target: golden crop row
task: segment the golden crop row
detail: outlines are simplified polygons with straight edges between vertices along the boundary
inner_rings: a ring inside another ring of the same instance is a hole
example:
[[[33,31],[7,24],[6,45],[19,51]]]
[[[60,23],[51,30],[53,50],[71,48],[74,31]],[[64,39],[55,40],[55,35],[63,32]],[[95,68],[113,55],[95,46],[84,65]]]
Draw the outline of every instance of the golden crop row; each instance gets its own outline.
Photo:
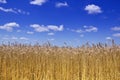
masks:
[[[87,46],[77,47],[79,48],[66,47],[46,46],[41,46],[37,45],[33,46],[29,45],[23,45],[18,44],[14,45],[1,45],[0,48],[0,80],[120,80],[120,47],[115,45],[111,46],[112,47],[100,45]]]

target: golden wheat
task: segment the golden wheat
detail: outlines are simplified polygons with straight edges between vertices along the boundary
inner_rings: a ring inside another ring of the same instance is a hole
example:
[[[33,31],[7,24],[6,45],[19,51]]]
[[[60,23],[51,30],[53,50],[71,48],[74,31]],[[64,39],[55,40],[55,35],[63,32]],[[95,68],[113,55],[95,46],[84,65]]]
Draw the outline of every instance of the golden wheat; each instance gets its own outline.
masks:
[[[106,45],[101,44],[90,46],[89,45],[76,48],[68,47],[59,47],[47,45],[43,46],[37,45],[31,46],[31,45],[11,44],[9,45],[1,45],[0,48],[0,80],[120,80],[120,47],[116,45],[114,45],[110,47]]]

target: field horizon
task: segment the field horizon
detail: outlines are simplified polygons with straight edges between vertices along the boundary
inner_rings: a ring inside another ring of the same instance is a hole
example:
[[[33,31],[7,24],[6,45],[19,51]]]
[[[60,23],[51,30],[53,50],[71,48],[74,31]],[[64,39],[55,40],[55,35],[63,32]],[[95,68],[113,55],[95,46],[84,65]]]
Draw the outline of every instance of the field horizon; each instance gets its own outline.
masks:
[[[0,48],[0,80],[120,80],[120,46],[116,45],[113,43],[111,47],[107,46],[107,44],[100,44],[89,46],[91,45],[87,44],[83,46],[75,48],[69,47],[62,47],[52,46],[49,44],[45,45],[41,45],[43,46],[37,44],[33,46],[31,45],[24,45],[18,44],[14,43],[16,44],[5,45],[1,45]]]

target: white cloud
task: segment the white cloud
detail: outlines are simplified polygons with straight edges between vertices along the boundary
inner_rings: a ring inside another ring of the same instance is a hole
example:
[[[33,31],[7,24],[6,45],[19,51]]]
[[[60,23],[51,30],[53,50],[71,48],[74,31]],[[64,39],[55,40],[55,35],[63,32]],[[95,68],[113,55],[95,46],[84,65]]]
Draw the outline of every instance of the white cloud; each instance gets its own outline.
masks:
[[[45,32],[49,31],[49,29],[43,25],[36,24],[33,24],[29,26],[33,28],[34,28],[36,32]]]
[[[13,36],[11,39],[13,40],[17,40],[18,38]]]
[[[102,13],[102,11],[100,7],[96,5],[92,4],[88,5],[87,5],[84,10],[88,11],[88,14],[93,14]]]
[[[49,30],[58,31],[63,31],[64,27],[63,29],[63,25],[58,26],[54,25],[49,25],[47,26]]]
[[[63,25],[58,26],[54,25],[48,25],[46,26],[37,24],[33,24],[29,26],[33,28],[34,28],[36,32],[47,32],[51,30],[54,31],[63,31],[64,27],[63,29]]]
[[[84,26],[85,30],[85,32],[97,32],[98,30],[98,28],[93,26]]]
[[[58,2],[57,4],[56,2],[56,7],[60,8],[61,7],[68,7],[69,6],[67,2],[61,3],[63,2]]]
[[[28,31],[27,30],[27,34],[34,34],[34,32]]]
[[[84,31],[80,29],[76,30],[75,32],[79,33],[83,33]]]
[[[11,8],[7,9],[7,8],[0,7],[0,10],[4,12],[8,12],[17,13],[16,11]]]
[[[23,40],[29,40],[29,39],[25,37],[21,37],[18,39]]]
[[[106,40],[112,40],[112,38],[110,37],[106,37]]]
[[[53,35],[55,34],[53,33],[48,33],[48,35],[52,36]]]
[[[79,33],[92,32],[97,32],[98,30],[98,28],[93,26],[83,26],[83,29],[79,29],[75,30],[72,29],[71,31]]]
[[[120,37],[120,33],[116,33],[112,35],[115,37]]]
[[[12,31],[14,27],[20,27],[18,26],[20,25],[15,22],[9,22],[11,23],[7,23],[1,26],[0,25],[0,29],[8,31]]]
[[[48,1],[46,0],[32,0],[30,3],[30,4],[35,5],[39,5],[40,6]]]
[[[120,31],[120,27],[116,27],[118,26],[111,28],[111,30],[116,31]]]
[[[5,36],[1,39],[8,40],[28,40],[30,39],[26,37],[22,37],[10,36],[7,35]]]
[[[8,2],[5,0],[0,0],[0,3],[4,3],[4,4]]]
[[[22,10],[20,9],[16,9],[15,7],[15,9],[17,13],[29,15],[30,13]]]
[[[21,10],[22,9],[10,8],[6,8],[0,7],[0,10],[7,13],[8,12],[19,14],[24,14],[29,15],[31,13]]]
[[[70,31],[79,33],[83,33],[84,31],[81,29],[76,29],[78,30],[71,29]]]
[[[47,40],[49,41],[54,41],[56,39],[52,38],[50,39]]]

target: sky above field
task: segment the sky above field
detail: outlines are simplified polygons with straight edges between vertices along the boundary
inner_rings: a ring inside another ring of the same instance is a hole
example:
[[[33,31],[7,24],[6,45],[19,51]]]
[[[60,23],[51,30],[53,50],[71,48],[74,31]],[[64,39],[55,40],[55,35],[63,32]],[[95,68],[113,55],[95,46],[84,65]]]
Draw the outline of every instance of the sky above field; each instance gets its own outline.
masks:
[[[113,39],[115,40],[118,45],[120,42],[120,0],[0,0],[0,43],[5,42],[15,42],[26,43],[31,43],[33,44],[37,42],[42,43],[49,41],[51,43],[57,45],[63,45],[65,41],[68,45],[78,45],[86,43],[86,42],[95,43],[101,42],[104,43]]]

